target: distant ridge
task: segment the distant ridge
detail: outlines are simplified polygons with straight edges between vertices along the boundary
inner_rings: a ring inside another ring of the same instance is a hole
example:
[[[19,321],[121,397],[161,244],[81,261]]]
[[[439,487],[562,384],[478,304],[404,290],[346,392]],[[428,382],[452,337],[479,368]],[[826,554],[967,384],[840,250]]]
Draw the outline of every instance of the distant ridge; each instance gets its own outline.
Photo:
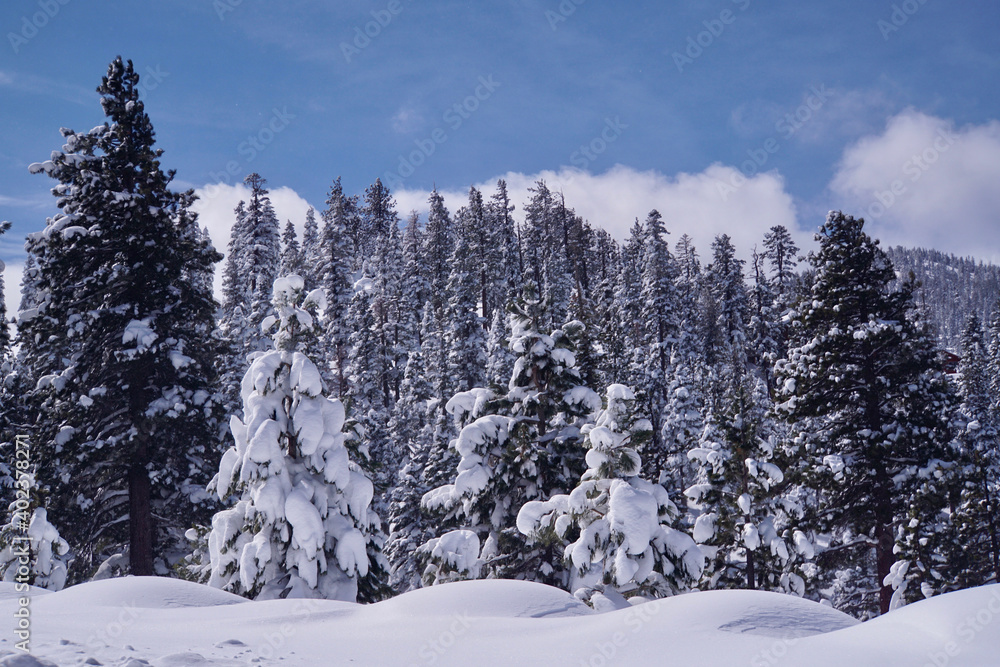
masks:
[[[1000,300],[1000,266],[980,261],[970,257],[961,257],[931,249],[894,247],[885,249],[899,276],[904,279],[911,271],[922,284],[916,295],[917,302],[924,307],[937,328],[942,346],[953,351],[958,349],[964,324],[970,314],[977,313],[985,324]]]

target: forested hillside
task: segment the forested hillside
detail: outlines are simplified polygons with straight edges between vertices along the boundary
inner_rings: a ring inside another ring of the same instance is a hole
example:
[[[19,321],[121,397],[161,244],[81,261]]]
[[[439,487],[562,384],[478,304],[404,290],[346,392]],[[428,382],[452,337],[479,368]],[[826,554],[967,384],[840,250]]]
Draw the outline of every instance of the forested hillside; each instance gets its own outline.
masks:
[[[963,258],[929,249],[909,249],[896,246],[886,250],[899,275],[905,278],[912,271],[921,285],[916,294],[916,299],[934,323],[943,346],[955,352],[959,349],[963,329],[969,316],[974,313],[983,321],[987,321],[1000,299],[1000,267],[967,257]]]
[[[786,228],[775,224],[746,263],[725,233],[701,249],[656,210],[644,212],[621,243],[539,180],[525,202],[513,202],[502,179],[491,193],[470,188],[467,202],[454,212],[432,191],[427,219],[401,210],[381,180],[355,195],[333,178],[323,210],[308,212],[301,239],[292,224],[280,229],[263,175],[246,176],[250,196],[233,211],[231,243],[225,250],[221,304],[212,297],[212,267],[221,260],[190,208],[195,195],[172,189],[173,172],[163,172],[132,63],[117,59],[98,88],[107,122],[87,132],[63,130],[65,145],[30,171],[52,179],[59,212],[30,237],[15,341],[0,338],[3,499],[12,511],[0,535],[0,573],[49,587],[130,573],[188,577],[249,598],[318,597],[368,602],[456,579],[503,578],[547,582],[597,606],[626,597],[660,598],[695,589],[758,588],[821,600],[857,616],[870,616],[921,597],[998,580],[1000,560],[995,504],[1000,484],[1000,312],[995,308],[996,270],[927,251],[883,251],[860,220],[839,211],[819,222],[816,248],[804,261]],[[953,378],[941,373],[938,339],[923,311],[938,319],[963,361]],[[924,288],[904,277],[911,264]]]

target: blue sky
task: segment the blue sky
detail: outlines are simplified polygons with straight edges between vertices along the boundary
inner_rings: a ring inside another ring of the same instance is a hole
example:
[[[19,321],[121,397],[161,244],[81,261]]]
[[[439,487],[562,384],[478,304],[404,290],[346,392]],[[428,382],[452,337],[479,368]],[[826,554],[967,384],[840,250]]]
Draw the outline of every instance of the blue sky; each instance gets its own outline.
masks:
[[[872,231],[888,242],[933,246],[999,263],[1000,89],[999,5],[990,1],[946,2],[942,0],[807,2],[748,0],[612,3],[605,0],[540,0],[489,3],[399,0],[341,3],[312,0],[160,0],[154,3],[69,0],[5,0],[0,7],[0,121],[0,216],[15,226],[0,242],[0,257],[10,265],[7,281],[16,280],[24,234],[41,228],[53,209],[48,178],[28,175],[27,167],[61,146],[60,126],[86,130],[104,120],[94,90],[112,57],[132,58],[147,85],[145,99],[167,167],[176,169],[179,185],[199,188],[203,219],[221,246],[240,190],[225,186],[256,170],[270,181],[280,214],[298,223],[307,205],[321,206],[331,180],[340,174],[348,191],[359,192],[378,176],[394,185],[402,212],[419,207],[433,185],[447,192],[453,209],[467,186],[509,177],[517,198],[539,174],[555,184],[583,216],[622,235],[634,219],[657,205],[674,231],[693,233],[705,253],[712,234],[726,230],[747,247],[771,224],[789,224],[806,240],[831,207],[867,217]]]

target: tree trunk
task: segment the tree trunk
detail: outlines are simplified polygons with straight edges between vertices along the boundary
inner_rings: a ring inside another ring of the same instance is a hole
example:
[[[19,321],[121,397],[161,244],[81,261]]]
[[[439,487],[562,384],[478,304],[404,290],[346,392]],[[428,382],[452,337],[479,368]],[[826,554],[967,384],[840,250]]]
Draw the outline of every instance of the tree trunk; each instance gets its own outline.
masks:
[[[876,465],[875,494],[875,524],[874,535],[876,539],[876,562],[879,592],[879,601],[880,615],[889,612],[893,590],[892,586],[884,583],[885,579],[889,574],[894,561],[894,555],[893,551],[895,543],[893,528],[890,483],[882,462]]]
[[[151,496],[151,487],[148,473],[143,464],[136,462],[130,467],[129,476],[130,569],[133,576],[153,576],[153,560]]]
[[[1000,583],[1000,544],[998,544],[998,533],[996,515],[996,506],[990,491],[984,468],[980,466],[981,474],[981,492],[987,500],[987,511],[989,531],[991,563],[993,570],[994,583]]]

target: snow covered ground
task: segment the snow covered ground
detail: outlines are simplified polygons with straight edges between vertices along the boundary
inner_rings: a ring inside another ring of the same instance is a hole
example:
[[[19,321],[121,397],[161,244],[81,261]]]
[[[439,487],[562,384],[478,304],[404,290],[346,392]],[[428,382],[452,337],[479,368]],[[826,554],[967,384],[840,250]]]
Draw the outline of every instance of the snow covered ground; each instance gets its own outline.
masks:
[[[9,628],[0,639],[0,666],[97,664],[133,667],[268,665],[470,665],[556,665],[597,667],[604,665],[763,666],[792,665],[828,666],[887,665],[1000,665],[1000,585],[972,589],[924,601],[862,624],[835,610],[789,596],[751,591],[721,591],[690,594],[599,614],[562,591],[537,584],[512,581],[463,581],[416,591],[370,606],[328,601],[284,600],[253,602],[195,583],[158,578],[123,578],[83,584],[55,593],[33,590],[30,605],[32,658],[15,652],[11,619],[19,604],[12,584],[0,584],[0,614]]]

